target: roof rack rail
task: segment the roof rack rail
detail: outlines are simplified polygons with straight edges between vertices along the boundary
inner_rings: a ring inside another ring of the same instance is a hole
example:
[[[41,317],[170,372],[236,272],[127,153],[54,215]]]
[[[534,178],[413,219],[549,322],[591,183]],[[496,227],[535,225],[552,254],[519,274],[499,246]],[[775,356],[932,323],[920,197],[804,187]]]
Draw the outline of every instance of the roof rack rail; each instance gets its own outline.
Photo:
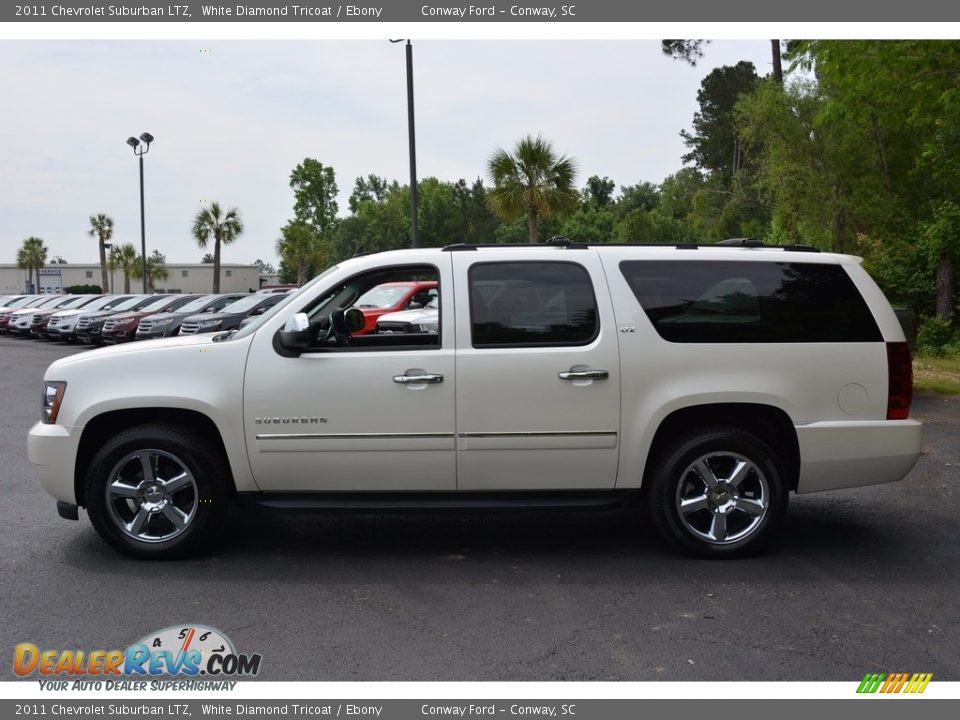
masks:
[[[764,247],[764,243],[758,239],[747,237],[743,237],[739,238],[730,238],[717,242],[716,245],[721,246],[752,247]]]
[[[448,245],[442,248],[443,251],[475,251],[481,248],[503,249],[508,248],[538,248],[583,249],[603,247],[653,247],[672,248],[680,250],[692,250],[716,248],[759,248],[788,251],[819,253],[819,249],[812,246],[798,244],[780,245],[768,245],[755,238],[732,238],[713,243],[682,242],[674,243],[606,243],[578,242],[560,236],[551,238],[543,243],[484,243],[480,244],[466,243],[459,243]]]

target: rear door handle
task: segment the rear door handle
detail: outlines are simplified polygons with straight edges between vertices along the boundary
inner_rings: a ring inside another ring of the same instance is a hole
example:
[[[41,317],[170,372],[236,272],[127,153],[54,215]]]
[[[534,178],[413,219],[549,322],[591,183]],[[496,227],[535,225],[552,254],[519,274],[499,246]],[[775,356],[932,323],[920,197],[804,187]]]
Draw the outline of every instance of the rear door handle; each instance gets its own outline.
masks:
[[[558,378],[565,380],[594,379],[607,379],[609,376],[609,371],[598,369],[584,369],[586,370],[574,371],[563,371],[558,373]]]
[[[400,384],[438,384],[443,382],[443,374],[420,374],[418,375],[401,375],[393,376],[393,382]]]

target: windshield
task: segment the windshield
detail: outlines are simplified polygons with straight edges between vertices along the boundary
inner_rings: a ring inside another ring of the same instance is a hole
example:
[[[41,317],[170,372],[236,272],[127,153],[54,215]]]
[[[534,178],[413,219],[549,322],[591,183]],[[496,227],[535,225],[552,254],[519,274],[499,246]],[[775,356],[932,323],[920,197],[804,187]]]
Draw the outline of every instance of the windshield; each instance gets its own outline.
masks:
[[[269,295],[263,294],[253,294],[236,301],[224,307],[220,312],[225,313],[244,313],[252,309],[269,298]]]
[[[201,311],[215,299],[218,295],[207,295],[198,298],[180,307],[176,312],[191,313],[195,313]]]
[[[251,334],[265,322],[270,318],[274,316],[293,301],[296,297],[300,296],[303,292],[336,270],[340,267],[335,265],[328,268],[310,281],[300,289],[291,292],[284,297],[283,300],[234,334],[232,338],[238,338],[245,337]]]
[[[9,302],[4,306],[11,308],[17,308],[25,306],[36,299],[31,296],[26,296]]]
[[[354,306],[361,309],[368,308],[392,308],[410,290],[410,286],[389,286],[381,285],[374,288],[363,294],[357,301]]]
[[[141,295],[139,296],[127,296],[126,299],[120,298],[114,298],[114,301],[121,300],[115,305],[109,305],[107,309],[118,312],[135,309],[137,305],[145,302],[150,299]]]
[[[83,306],[84,310],[97,310],[101,309],[112,302],[116,300],[116,296],[104,296],[94,300]]]
[[[162,296],[152,301],[136,308],[139,311],[144,311],[159,310],[165,307],[171,303],[173,299],[169,296]]]
[[[79,296],[59,306],[62,309],[78,308],[86,305],[96,299],[96,298],[89,296]]]
[[[49,309],[62,306],[68,302],[72,301],[77,296],[64,296],[55,296],[52,298],[47,298],[33,307]]]

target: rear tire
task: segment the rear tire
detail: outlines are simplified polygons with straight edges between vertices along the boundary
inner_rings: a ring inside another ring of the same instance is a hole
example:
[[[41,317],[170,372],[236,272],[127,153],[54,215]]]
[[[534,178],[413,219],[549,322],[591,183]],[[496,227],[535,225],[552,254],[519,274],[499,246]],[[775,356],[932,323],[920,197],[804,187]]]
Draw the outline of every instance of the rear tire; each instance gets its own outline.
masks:
[[[88,514],[95,529],[106,542],[119,551],[138,558],[163,559],[193,555],[208,548],[225,515],[230,494],[228,477],[222,455],[204,438],[186,428],[174,424],[158,423],[135,426],[123,431],[109,439],[93,457],[85,479],[85,497]]]
[[[788,488],[784,466],[774,450],[761,439],[752,434],[734,427],[717,426],[690,432],[678,438],[661,452],[654,461],[648,497],[653,524],[665,539],[683,552],[694,556],[716,558],[745,556],[757,553],[765,547],[783,519],[788,503]]]

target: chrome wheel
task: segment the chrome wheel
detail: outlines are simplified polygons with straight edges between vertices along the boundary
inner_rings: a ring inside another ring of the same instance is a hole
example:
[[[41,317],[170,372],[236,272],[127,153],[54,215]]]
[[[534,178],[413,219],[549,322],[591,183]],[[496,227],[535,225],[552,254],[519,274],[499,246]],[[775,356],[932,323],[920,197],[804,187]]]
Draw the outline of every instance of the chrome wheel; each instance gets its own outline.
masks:
[[[143,449],[128,454],[115,464],[109,475],[105,488],[105,499],[109,516],[119,530],[128,536],[142,542],[155,543],[167,541],[185,532],[196,515],[199,502],[197,482],[183,461],[170,453],[155,449]]]
[[[729,545],[745,539],[761,527],[768,513],[770,502],[770,489],[767,478],[754,462],[737,453],[720,451],[701,456],[684,470],[676,489],[675,502],[678,515],[684,528],[695,537],[712,545]]]

